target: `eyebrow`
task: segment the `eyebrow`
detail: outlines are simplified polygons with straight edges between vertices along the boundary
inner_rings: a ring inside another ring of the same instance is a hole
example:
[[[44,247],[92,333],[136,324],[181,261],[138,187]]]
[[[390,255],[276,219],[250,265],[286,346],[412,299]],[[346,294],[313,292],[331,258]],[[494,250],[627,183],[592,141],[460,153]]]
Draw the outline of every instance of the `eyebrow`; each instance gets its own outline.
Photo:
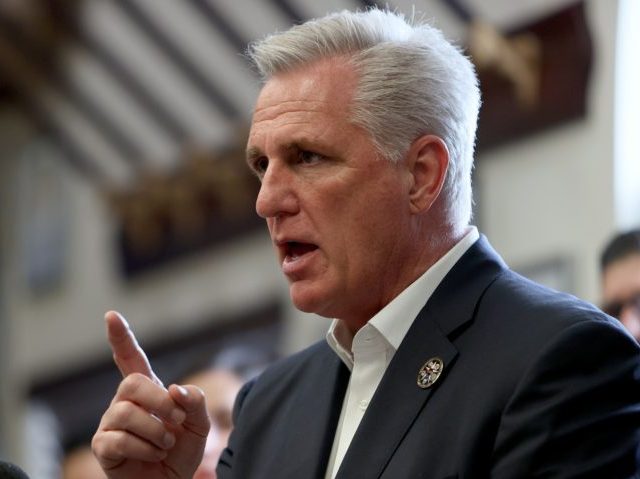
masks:
[[[254,160],[262,156],[264,156],[262,151],[257,147],[249,147],[246,151],[246,162],[249,164]]]
[[[256,146],[253,146],[246,149],[245,160],[250,167],[252,167],[252,162],[257,159],[261,157],[266,156],[260,148]],[[308,148],[306,145],[307,143],[306,139],[302,139],[300,140],[295,140],[288,143],[282,147],[283,151],[288,152],[304,150]]]

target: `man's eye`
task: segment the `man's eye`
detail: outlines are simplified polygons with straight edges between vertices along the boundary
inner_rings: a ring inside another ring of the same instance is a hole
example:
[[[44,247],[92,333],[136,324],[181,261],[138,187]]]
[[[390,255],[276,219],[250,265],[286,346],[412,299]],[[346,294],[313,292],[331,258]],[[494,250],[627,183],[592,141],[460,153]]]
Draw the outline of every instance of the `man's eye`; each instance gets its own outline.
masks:
[[[301,163],[310,164],[315,163],[322,160],[324,157],[321,155],[317,153],[308,151],[300,151],[299,154],[299,160]]]
[[[269,163],[267,158],[263,157],[258,159],[253,163],[253,168],[256,173],[261,174],[265,173],[267,169]]]

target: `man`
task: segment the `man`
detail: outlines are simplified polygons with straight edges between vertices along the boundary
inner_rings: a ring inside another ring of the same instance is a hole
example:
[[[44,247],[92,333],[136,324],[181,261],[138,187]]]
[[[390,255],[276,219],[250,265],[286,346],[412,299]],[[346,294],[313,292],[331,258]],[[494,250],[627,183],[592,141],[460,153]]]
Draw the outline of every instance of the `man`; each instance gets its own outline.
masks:
[[[640,229],[635,229],[618,235],[611,239],[602,252],[600,261],[601,269],[603,304],[603,310],[620,321],[636,340],[640,341]]]
[[[615,323],[591,306],[534,284],[514,274],[469,223],[471,204],[470,176],[479,97],[476,77],[470,62],[429,25],[408,25],[400,15],[373,9],[365,13],[344,12],[298,26],[253,45],[249,53],[266,80],[256,104],[247,150],[247,161],[262,182],[255,209],[266,221],[295,306],[334,319],[327,339],[273,366],[239,392],[234,415],[234,430],[218,466],[219,479],[400,478],[632,478],[637,473],[640,436],[640,357],[637,344]],[[107,322],[116,361],[125,377],[94,438],[94,450],[110,478],[190,478],[205,431],[201,397],[192,386],[162,388],[123,320],[109,312]]]

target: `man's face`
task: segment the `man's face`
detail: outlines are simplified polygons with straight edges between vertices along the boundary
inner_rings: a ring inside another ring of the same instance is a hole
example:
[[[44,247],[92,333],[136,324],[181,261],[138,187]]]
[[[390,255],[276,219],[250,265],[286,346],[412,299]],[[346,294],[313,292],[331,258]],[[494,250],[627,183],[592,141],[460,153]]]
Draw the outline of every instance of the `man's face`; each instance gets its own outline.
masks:
[[[341,59],[333,59],[275,76],[266,83],[257,101],[248,143],[247,160],[262,182],[256,205],[257,214],[265,218],[284,273],[289,281],[292,300],[299,309],[329,317],[345,318],[350,325],[362,324],[404,288],[403,279],[411,253],[405,246],[412,231],[407,194],[410,178],[404,161],[396,164],[379,157],[369,134],[350,122],[350,104],[357,77],[351,66]]]
[[[640,340],[640,254],[633,254],[615,261],[606,267],[603,276],[603,300],[606,311],[607,305],[622,306],[621,309],[617,307],[613,309],[619,309],[618,318],[622,323],[636,339]]]

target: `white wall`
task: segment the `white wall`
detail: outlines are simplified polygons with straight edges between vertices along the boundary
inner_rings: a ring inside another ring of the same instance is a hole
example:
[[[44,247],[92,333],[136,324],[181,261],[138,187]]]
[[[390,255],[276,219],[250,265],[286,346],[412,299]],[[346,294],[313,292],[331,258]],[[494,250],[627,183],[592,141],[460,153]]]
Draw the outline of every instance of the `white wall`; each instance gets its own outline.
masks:
[[[640,143],[638,139],[637,129],[640,122],[640,91],[637,87],[640,83],[640,56],[638,52],[640,45],[640,30],[637,25],[640,20],[640,3],[636,0],[621,0],[619,4],[619,24],[617,34],[615,100],[615,112],[614,121],[615,127],[614,140],[615,162],[614,174],[616,223],[621,230],[640,227]]]

